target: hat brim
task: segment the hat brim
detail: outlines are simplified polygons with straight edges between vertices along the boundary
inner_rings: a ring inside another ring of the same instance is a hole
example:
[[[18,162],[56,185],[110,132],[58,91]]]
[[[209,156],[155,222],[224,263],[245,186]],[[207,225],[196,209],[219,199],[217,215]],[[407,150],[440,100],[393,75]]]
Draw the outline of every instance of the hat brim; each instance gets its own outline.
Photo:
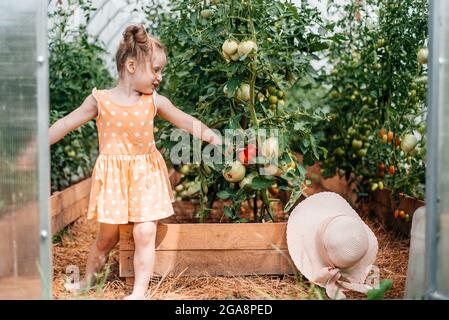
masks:
[[[344,275],[349,281],[359,283],[364,283],[375,261],[378,250],[378,244],[377,239],[373,232],[363,221],[357,213],[344,198],[337,194],[332,192],[322,192],[313,195],[298,204],[291,213],[287,223],[287,245],[290,256],[301,274],[314,283],[322,286],[325,284],[314,281],[314,274],[327,266],[321,258],[318,252],[315,239],[318,228],[321,222],[327,217],[342,214],[357,218],[364,224],[367,232],[369,244],[368,250],[365,256],[355,265],[352,268],[344,270]]]

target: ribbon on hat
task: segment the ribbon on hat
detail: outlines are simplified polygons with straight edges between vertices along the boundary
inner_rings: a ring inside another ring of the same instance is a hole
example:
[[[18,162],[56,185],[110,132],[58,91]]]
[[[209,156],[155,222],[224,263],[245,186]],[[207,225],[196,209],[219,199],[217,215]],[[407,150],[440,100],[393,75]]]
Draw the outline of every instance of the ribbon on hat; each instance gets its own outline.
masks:
[[[320,256],[323,260],[327,267],[322,268],[315,273],[313,277],[313,281],[324,286],[326,290],[326,293],[330,298],[341,299],[347,298],[342,291],[345,289],[356,291],[361,293],[365,293],[373,287],[366,284],[348,282],[340,280],[343,271],[345,270],[335,266],[329,257],[326,247],[322,244],[321,238],[330,222],[336,218],[342,216],[347,216],[342,214],[327,217],[320,225],[316,234],[316,244]]]
[[[315,282],[324,284],[326,291],[326,293],[330,298],[341,299],[347,298],[343,292],[344,288],[362,293],[367,293],[372,287],[366,284],[357,283],[353,283],[339,280],[342,276],[341,270],[339,268],[331,267],[326,267],[319,270],[314,276],[314,280]]]

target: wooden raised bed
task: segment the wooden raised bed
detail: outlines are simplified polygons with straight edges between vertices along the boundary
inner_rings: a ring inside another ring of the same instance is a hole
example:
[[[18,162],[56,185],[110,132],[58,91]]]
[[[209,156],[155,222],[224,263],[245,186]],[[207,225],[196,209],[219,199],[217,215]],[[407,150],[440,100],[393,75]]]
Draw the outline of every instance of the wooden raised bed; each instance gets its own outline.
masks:
[[[215,223],[223,219],[223,205],[230,205],[225,201],[215,201],[213,213],[200,225],[196,213],[199,209],[199,204],[193,201],[177,201],[173,205],[176,214],[159,222],[156,238],[156,257],[154,275],[165,276],[180,275],[240,275],[263,274],[291,274],[297,271],[288,253],[286,242],[286,222],[289,214],[282,212],[282,203],[275,203],[276,223],[227,223],[227,217],[222,220],[226,223]],[[54,234],[87,212],[91,181],[87,179],[75,185],[51,196],[52,230]],[[356,196],[352,191],[353,186],[349,186],[344,178],[323,179],[320,174],[318,164],[308,169],[308,177],[313,181],[305,193],[309,195],[323,191],[337,192],[347,199],[355,208]],[[393,217],[392,213],[396,208],[387,190],[375,192],[368,204],[383,223],[404,234],[409,235],[411,222],[407,223]],[[120,243],[119,248],[120,276],[132,281],[133,275],[133,263],[134,245],[132,237],[132,224],[120,226]],[[405,197],[400,204],[400,208],[411,215],[424,202]],[[173,187],[177,184],[177,178],[172,169],[169,176]],[[247,213],[252,211],[247,207]]]
[[[350,203],[359,214],[368,212],[376,217],[378,221],[386,227],[405,236],[410,236],[411,227],[413,214],[417,208],[425,205],[425,202],[402,194],[400,194],[397,200],[393,199],[391,191],[386,189],[382,190],[378,190],[371,194],[366,203],[361,204],[357,203],[357,195],[352,191],[356,188],[355,184],[349,185],[345,178],[336,176],[329,179],[325,179],[321,176],[319,164],[313,166],[308,168],[308,178],[312,180],[312,186],[306,191],[310,195],[317,192],[325,191],[329,191],[338,193],[350,202]],[[410,215],[410,219],[407,223],[404,219],[398,218],[394,218],[394,212],[396,209],[403,210]],[[298,157],[299,161],[302,158]]]
[[[204,275],[240,275],[263,274],[289,274],[297,272],[287,251],[286,238],[286,222],[280,223],[207,223],[197,224],[193,223],[175,224],[160,223],[156,234],[156,255],[154,275],[160,276],[193,275],[197,276]],[[120,229],[120,276],[131,280],[134,275],[133,265],[134,245],[132,234],[133,225],[122,225]]]
[[[390,190],[376,190],[372,195],[369,202],[369,207],[371,211],[378,219],[381,223],[395,231],[407,236],[410,236],[412,219],[415,210],[422,206],[425,206],[425,202],[405,195],[400,195],[398,200],[394,200]],[[407,223],[404,219],[394,217],[394,211],[395,209],[403,210],[410,215],[410,219]]]
[[[174,202],[175,215],[160,223],[156,237],[156,254],[154,274],[158,276],[170,275],[217,275],[290,274],[298,272],[289,255],[286,240],[286,222],[289,214],[282,212],[282,203],[274,203],[277,223],[246,223],[242,224],[228,223],[191,223],[199,220],[194,213],[200,208],[192,203]],[[315,165],[308,170],[312,183],[304,194],[309,195],[323,191],[334,191],[351,200],[355,200],[350,187],[344,178],[323,179],[320,174],[319,166]],[[120,276],[126,278],[130,282],[134,276],[133,265],[134,245],[132,237],[132,224],[120,226]],[[205,222],[215,222],[220,220],[226,201],[219,201],[214,204],[214,213]],[[175,177],[172,182],[173,187],[179,182]],[[288,195],[280,196],[287,199]],[[246,208],[245,212],[252,211]],[[298,202],[304,199],[303,196]]]
[[[52,233],[54,235],[66,226],[78,219],[82,215],[87,213],[91,184],[91,178],[88,178],[62,191],[53,193],[50,198],[51,223]]]
[[[214,276],[221,275],[285,274],[293,274],[297,271],[288,253],[286,241],[286,222],[288,215],[282,211],[282,202],[273,203],[273,210],[276,214],[275,220],[282,222],[272,223],[231,223],[223,214],[223,207],[231,204],[229,200],[224,201],[220,200],[215,201],[210,215],[205,219],[205,223],[198,223],[199,219],[196,215],[199,209],[198,201],[194,199],[190,201],[178,201],[173,204],[175,214],[169,218],[161,220],[158,226],[156,236],[156,255],[154,271],[154,276],[167,276],[188,275],[193,276],[210,275]],[[127,282],[132,282],[134,276],[133,259],[135,246],[132,235],[133,224],[120,225],[119,260],[120,277],[126,278]],[[250,218],[252,209],[244,202],[241,217]],[[179,175],[174,171],[170,171],[170,179],[173,187],[179,183]],[[257,205],[261,206],[260,200]]]

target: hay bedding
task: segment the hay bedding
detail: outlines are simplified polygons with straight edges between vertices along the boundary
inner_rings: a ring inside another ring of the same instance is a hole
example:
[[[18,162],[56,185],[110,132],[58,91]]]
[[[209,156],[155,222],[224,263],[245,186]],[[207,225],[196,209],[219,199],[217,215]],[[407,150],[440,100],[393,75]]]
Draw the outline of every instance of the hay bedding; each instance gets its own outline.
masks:
[[[146,299],[168,299],[172,300],[185,299],[315,299],[320,297],[315,289],[302,279],[296,279],[295,275],[245,276],[193,277],[180,275],[176,277],[156,277],[152,279],[146,294]],[[108,270],[106,282],[96,290],[92,289],[87,294],[75,295],[67,291],[64,287],[67,266],[73,265],[78,266],[82,275],[85,269],[85,264],[90,247],[94,241],[97,230],[97,222],[88,220],[84,216],[68,227],[68,232],[61,237],[61,242],[53,245],[53,260],[54,268],[53,291],[54,299],[121,299],[132,291],[132,287],[119,277],[118,245],[111,253],[107,266]],[[384,230],[382,226],[367,217],[363,217],[376,235],[379,242],[379,251],[376,264],[381,269],[381,279],[393,279],[393,288],[387,293],[386,298],[402,298],[404,293],[409,247],[409,239],[400,238]],[[365,298],[362,294],[348,292],[347,297],[353,299]]]

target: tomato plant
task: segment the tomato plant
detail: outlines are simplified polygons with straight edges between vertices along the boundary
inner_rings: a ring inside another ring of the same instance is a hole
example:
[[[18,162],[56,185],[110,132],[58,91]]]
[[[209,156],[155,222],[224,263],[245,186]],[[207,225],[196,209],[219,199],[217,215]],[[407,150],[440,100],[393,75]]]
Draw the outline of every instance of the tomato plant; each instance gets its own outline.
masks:
[[[48,13],[50,22],[52,26],[49,31],[49,81],[50,103],[50,125],[77,108],[90,93],[93,87],[103,88],[111,85],[113,80],[103,59],[106,49],[99,43],[94,43],[86,30],[89,19],[95,9],[89,1],[78,0],[64,4],[57,4],[54,10]],[[94,163],[98,153],[98,146],[97,133],[94,120],[74,130],[56,144],[51,146],[51,191],[61,190],[91,175]],[[85,23],[79,26],[71,25],[70,17],[78,6],[86,19]]]
[[[325,125],[324,136],[331,138],[322,141],[329,152],[329,157],[322,162],[324,176],[332,176],[342,171],[348,179],[358,181],[358,193],[365,196],[369,191],[378,188],[380,182],[395,193],[402,192],[414,197],[423,199],[424,195],[425,163],[425,132],[427,72],[427,0],[422,0],[401,2],[384,0],[366,0],[361,7],[354,2],[343,5],[330,3],[330,15],[336,12],[345,14],[338,20],[330,23],[329,29],[333,30],[330,39],[329,60],[332,66],[332,70],[323,74],[323,82],[328,84],[329,90],[324,103],[329,107],[329,120]],[[360,19],[354,19],[357,11],[360,15]],[[360,153],[361,148],[367,151]]]
[[[262,163],[245,163],[248,157],[255,155],[253,150],[241,156],[245,166],[234,163],[214,164],[208,163],[212,169],[211,174],[205,174],[199,165],[195,174],[185,179],[200,179],[209,188],[207,193],[199,192],[201,207],[201,217],[205,217],[216,198],[233,200],[233,206],[225,209],[224,214],[233,221],[240,222],[247,221],[239,217],[241,201],[262,199],[263,205],[259,213],[254,205],[254,221],[265,221],[273,218],[267,190],[275,184],[279,189],[291,191],[291,196],[284,209],[289,210],[301,194],[306,174],[305,166],[313,163],[323,153],[312,133],[312,124],[322,118],[321,114],[305,109],[299,100],[294,100],[291,90],[304,77],[317,77],[310,62],[316,58],[314,52],[327,48],[320,35],[312,29],[320,20],[319,12],[303,2],[299,8],[290,2],[262,0],[242,1],[186,1],[176,0],[171,2],[170,18],[161,27],[160,38],[169,49],[169,59],[162,91],[185,111],[199,119],[211,128],[216,129],[223,133],[225,129],[242,130],[252,129],[257,134],[263,129],[272,132],[278,130],[277,146],[271,142],[256,141],[254,149],[262,151],[264,160],[273,156],[278,158],[278,164],[266,167],[272,175],[260,175]],[[159,136],[168,153],[176,142],[168,140],[171,125],[166,125]],[[304,156],[304,163],[298,163],[290,147],[293,137],[300,137],[297,148]]]

